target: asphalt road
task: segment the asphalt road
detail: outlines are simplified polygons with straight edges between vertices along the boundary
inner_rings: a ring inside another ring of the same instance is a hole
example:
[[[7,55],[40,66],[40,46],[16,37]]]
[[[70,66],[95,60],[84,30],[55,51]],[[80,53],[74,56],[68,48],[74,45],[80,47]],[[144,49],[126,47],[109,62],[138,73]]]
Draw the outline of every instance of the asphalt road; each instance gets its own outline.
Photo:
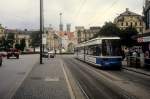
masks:
[[[9,59],[3,59],[3,64],[1,68],[0,66],[0,99],[9,99],[21,84],[26,77],[32,69],[34,65],[38,62],[39,56],[37,55],[20,55],[20,58],[18,59],[13,58]]]
[[[119,71],[105,70],[101,70],[98,68],[96,68],[80,61],[75,59],[71,56],[67,56],[67,55],[62,57],[63,61],[64,61],[65,65],[70,71],[76,81],[77,84],[80,88],[87,99],[149,99],[150,95],[150,77],[132,72],[124,70]]]

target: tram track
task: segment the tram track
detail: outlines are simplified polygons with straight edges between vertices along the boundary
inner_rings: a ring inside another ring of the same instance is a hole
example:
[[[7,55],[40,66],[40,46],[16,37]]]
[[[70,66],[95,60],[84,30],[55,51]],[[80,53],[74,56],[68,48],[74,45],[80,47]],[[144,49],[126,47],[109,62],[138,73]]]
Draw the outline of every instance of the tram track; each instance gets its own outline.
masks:
[[[67,64],[67,68],[69,68],[69,69],[72,73],[77,81],[77,85],[78,84],[80,88],[83,92],[89,99],[99,99],[101,97],[103,99],[138,99],[135,96],[130,94],[116,86],[113,86],[115,85],[109,83],[107,80],[103,79],[103,77],[101,74],[101,78],[97,71],[95,72],[91,71],[89,67],[81,66],[84,65],[79,63],[81,62],[77,61],[76,61],[72,59],[64,58],[66,59],[63,59],[66,64]]]
[[[99,68],[98,68],[91,64],[81,60],[77,59],[78,61],[82,61],[84,63],[89,65],[86,66],[88,66],[92,69],[93,69],[99,73],[102,74],[108,78],[114,81],[121,81],[127,83],[133,83],[137,86],[139,86],[143,88],[150,93],[150,82],[149,84],[150,80],[150,76],[144,73],[138,72],[137,72],[134,70],[127,69],[123,68],[120,70],[102,70]]]

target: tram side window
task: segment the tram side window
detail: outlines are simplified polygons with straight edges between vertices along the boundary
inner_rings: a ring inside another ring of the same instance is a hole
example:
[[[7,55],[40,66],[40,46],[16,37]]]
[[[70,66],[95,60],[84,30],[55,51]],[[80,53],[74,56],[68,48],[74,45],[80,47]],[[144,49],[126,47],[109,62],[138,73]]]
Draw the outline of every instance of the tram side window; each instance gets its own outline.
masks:
[[[89,55],[88,54],[88,46],[85,50],[85,54]]]
[[[99,46],[89,46],[88,51],[88,53],[86,54],[96,56],[100,56],[101,52],[101,50]]]
[[[93,55],[96,56],[100,56],[101,50],[99,46],[95,46],[94,48],[94,52]]]
[[[78,48],[75,48],[74,51],[76,53],[78,53]]]
[[[81,48],[81,54],[84,54],[84,48]]]
[[[82,48],[78,48],[78,52],[79,54],[83,54],[84,52]]]
[[[89,47],[88,50],[88,55],[93,55],[93,47]]]
[[[103,40],[102,44],[103,42],[102,47],[102,52],[103,56],[104,56],[108,55],[108,53],[106,49],[107,49],[107,45],[105,40]]]
[[[121,48],[120,41],[118,40],[103,40],[102,51],[103,55],[106,56],[120,56],[121,54]]]

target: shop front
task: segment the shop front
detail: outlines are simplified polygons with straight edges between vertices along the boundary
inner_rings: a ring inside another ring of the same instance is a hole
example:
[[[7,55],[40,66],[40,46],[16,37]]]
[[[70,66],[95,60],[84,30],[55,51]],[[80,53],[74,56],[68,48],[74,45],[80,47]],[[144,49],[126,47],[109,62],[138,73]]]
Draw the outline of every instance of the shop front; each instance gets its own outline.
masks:
[[[142,51],[144,54],[144,66],[150,68],[150,36],[142,36],[144,37],[139,37],[137,40],[140,46],[141,44],[142,47]]]

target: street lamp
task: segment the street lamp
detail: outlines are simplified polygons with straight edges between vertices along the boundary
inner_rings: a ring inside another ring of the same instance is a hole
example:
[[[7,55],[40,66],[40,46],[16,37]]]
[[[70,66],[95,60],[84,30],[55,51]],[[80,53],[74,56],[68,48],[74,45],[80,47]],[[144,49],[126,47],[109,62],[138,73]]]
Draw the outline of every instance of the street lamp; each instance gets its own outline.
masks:
[[[42,36],[44,28],[43,25],[43,20],[44,22],[43,17],[43,0],[40,0],[40,64],[43,64],[42,59],[42,55],[43,57],[42,52],[43,48],[42,47]]]

